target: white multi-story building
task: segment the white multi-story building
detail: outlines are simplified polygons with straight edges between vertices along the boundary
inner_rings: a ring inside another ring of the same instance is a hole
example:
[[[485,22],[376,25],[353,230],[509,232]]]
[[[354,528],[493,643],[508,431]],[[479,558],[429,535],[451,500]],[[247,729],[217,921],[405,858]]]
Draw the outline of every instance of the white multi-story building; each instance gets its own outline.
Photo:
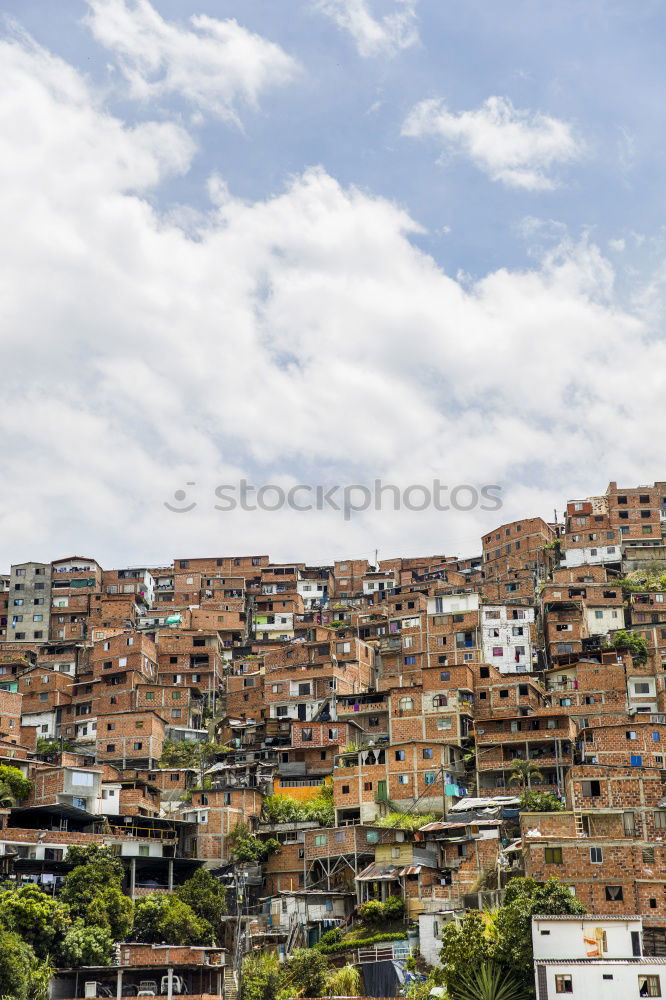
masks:
[[[666,995],[666,958],[642,956],[642,920],[640,916],[598,916],[587,914],[580,916],[563,915],[551,916],[536,916],[532,918],[532,932],[537,1000],[555,1000],[563,995],[582,1000],[631,1000],[643,997],[662,997]]]
[[[483,605],[480,619],[482,655],[484,662],[494,665],[502,674],[531,672],[533,668],[533,652],[531,634],[531,629],[534,623],[534,608],[514,605]]]

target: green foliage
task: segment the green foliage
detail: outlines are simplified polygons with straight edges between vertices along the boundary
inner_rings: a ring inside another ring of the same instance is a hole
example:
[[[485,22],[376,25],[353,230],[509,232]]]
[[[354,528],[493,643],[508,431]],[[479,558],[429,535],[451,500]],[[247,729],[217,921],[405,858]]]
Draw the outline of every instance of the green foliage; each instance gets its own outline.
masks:
[[[666,591],[666,568],[663,562],[655,561],[645,569],[630,572],[623,578],[619,582],[624,594],[629,594],[637,592],[653,592]]]
[[[330,996],[347,997],[358,997],[364,994],[363,981],[360,973],[356,967],[350,964],[348,964],[340,968],[329,974],[325,992]]]
[[[321,951],[314,949],[299,949],[293,952],[285,964],[282,977],[283,989],[288,989],[291,996],[306,997],[321,997],[326,989],[328,974],[328,964]]]
[[[531,919],[535,914],[583,914],[586,909],[557,878],[541,884],[530,878],[515,878],[508,883],[503,904],[494,914],[485,914],[475,911],[466,914],[460,924],[449,923],[444,930],[441,954],[444,983],[453,1000],[467,1000],[467,997],[484,998],[488,995],[503,1000],[534,997],[533,962]],[[485,981],[468,981],[470,970],[478,970],[485,966],[489,967]],[[468,992],[455,993],[462,986],[466,986]],[[492,991],[483,994],[482,989]]]
[[[36,885],[27,885],[17,889],[6,890],[0,894],[0,926],[16,933],[28,944],[32,947],[38,958],[44,958],[55,951],[56,944],[66,931],[70,923],[69,908],[43,892]]]
[[[20,769],[7,765],[0,765],[0,805],[6,803],[10,805],[28,798],[32,789],[32,782],[24,776]]]
[[[373,825],[384,828],[392,828],[410,831],[415,831],[428,824],[436,821],[442,817],[435,813],[406,814],[394,812],[374,821]]]
[[[243,962],[242,986],[240,1000],[275,1000],[279,990],[281,973],[280,965],[277,955],[271,952],[254,952],[247,956]]]
[[[176,945],[210,945],[213,940],[213,929],[209,923],[197,916],[191,907],[176,896],[159,893],[152,893],[136,903],[133,936],[134,940],[147,943],[164,943]]]
[[[458,983],[450,987],[450,1000],[526,1000],[527,996],[523,988],[511,974],[500,966],[490,963],[484,963],[466,974]]]
[[[100,926],[88,926],[81,920],[77,920],[66,933],[58,951],[59,964],[63,967],[75,968],[85,966],[98,966],[111,965],[114,951],[114,943],[109,931]]]
[[[0,996],[12,1000],[46,1000],[51,970],[46,964],[38,961],[32,948],[16,933],[0,929]]]
[[[231,832],[227,838],[233,860],[241,864],[261,864],[272,854],[281,853],[281,845],[274,837],[263,841],[258,839],[250,830],[247,824],[239,823]]]
[[[223,935],[223,929],[222,918],[227,912],[225,888],[207,869],[199,868],[194,875],[176,890],[177,897],[184,903],[190,906],[196,916],[205,921],[211,926],[217,942],[221,942]]]
[[[619,652],[629,652],[636,664],[644,664],[648,658],[648,645],[646,639],[637,634],[626,630],[620,629],[612,637],[609,643],[609,647]]]
[[[59,758],[61,752],[77,752],[77,745],[71,741],[65,740],[61,741],[56,739],[51,739],[43,737],[37,737],[36,742],[36,754],[51,761]]]
[[[211,742],[203,742],[187,740],[177,741],[166,739],[164,743],[159,763],[160,768],[193,768],[200,769],[211,763],[218,756],[231,752],[232,748]]]
[[[106,930],[114,941],[126,940],[133,923],[133,903],[122,891],[124,870],[121,862],[107,848],[91,845],[84,847],[70,847],[65,860],[77,864],[66,877],[60,896],[61,901],[68,904],[72,916],[83,921],[87,926],[93,926]]]
[[[331,784],[325,784],[311,801],[302,803],[284,795],[273,795],[266,798],[263,805],[263,815],[265,822],[270,824],[308,822],[317,822],[321,826],[334,826],[335,812],[333,802],[333,790]]]
[[[543,884],[529,878],[515,878],[508,883],[503,904],[498,911],[496,919],[497,945],[493,958],[506,968],[512,970],[528,996],[533,996],[533,956],[531,930],[531,917],[538,914],[584,914],[586,910],[582,903],[557,879],[551,879]]]
[[[110,848],[94,844],[82,846],[69,846],[64,860],[75,867],[93,865],[100,874],[96,881],[101,882],[108,878],[112,878],[114,883],[120,885],[123,879],[124,871],[122,863]],[[88,875],[95,876],[94,872],[90,869]]]
[[[496,942],[494,923],[477,911],[468,912],[460,923],[449,922],[443,930],[442,939],[441,959],[444,970],[443,974],[444,984],[449,992],[467,975],[470,969],[475,968],[492,960]]]
[[[358,948],[363,948],[389,941],[401,940],[407,937],[407,931],[394,931],[396,932],[378,933],[365,937],[346,937],[338,943],[324,945],[320,942],[315,947],[324,954],[336,954],[351,950]]]
[[[389,896],[384,903],[377,900],[370,900],[359,907],[359,913],[364,924],[374,926],[383,924],[390,921],[395,921],[403,919],[405,911],[405,904],[401,897],[395,896]]]
[[[550,793],[533,790],[525,790],[521,799],[521,809],[531,812],[550,812],[561,811],[565,808],[560,800],[554,795]]]
[[[511,783],[519,784],[522,789],[528,788],[533,780],[543,781],[544,776],[535,763],[531,760],[524,760],[516,757],[512,762],[512,769],[508,781]]]
[[[340,928],[335,927],[323,933],[317,942],[317,946],[337,944],[343,939],[343,933]]]
[[[429,1000],[432,989],[435,987],[441,988],[444,984],[443,979],[443,970],[441,966],[437,966],[431,970],[425,981],[413,980],[412,982],[404,993],[404,996],[410,1000]]]

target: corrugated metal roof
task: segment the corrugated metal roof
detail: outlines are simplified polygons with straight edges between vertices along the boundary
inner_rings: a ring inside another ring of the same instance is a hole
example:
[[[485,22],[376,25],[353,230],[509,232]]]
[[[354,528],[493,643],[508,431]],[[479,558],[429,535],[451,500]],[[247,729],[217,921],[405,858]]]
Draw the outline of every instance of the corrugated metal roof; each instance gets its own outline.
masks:
[[[381,865],[373,862],[355,877],[357,881],[367,881],[394,880],[398,878],[400,873],[400,869],[393,865]]]
[[[412,865],[404,868],[399,872],[399,876],[418,875],[421,871],[423,866],[419,865]]]

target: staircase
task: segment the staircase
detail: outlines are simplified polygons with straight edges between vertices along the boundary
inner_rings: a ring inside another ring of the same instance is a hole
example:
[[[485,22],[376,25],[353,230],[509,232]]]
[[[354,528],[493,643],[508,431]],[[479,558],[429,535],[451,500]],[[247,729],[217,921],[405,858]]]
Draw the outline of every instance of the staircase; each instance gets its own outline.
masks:
[[[224,974],[223,996],[223,1000],[237,1000],[238,994],[238,986],[235,972],[230,967],[225,967]]]

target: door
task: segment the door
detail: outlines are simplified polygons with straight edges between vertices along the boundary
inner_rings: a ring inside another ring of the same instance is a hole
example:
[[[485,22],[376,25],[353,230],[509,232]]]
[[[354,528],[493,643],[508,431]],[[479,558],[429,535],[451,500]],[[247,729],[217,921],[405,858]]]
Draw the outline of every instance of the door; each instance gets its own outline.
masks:
[[[298,704],[298,721],[306,721],[306,710],[307,706],[304,704]]]

